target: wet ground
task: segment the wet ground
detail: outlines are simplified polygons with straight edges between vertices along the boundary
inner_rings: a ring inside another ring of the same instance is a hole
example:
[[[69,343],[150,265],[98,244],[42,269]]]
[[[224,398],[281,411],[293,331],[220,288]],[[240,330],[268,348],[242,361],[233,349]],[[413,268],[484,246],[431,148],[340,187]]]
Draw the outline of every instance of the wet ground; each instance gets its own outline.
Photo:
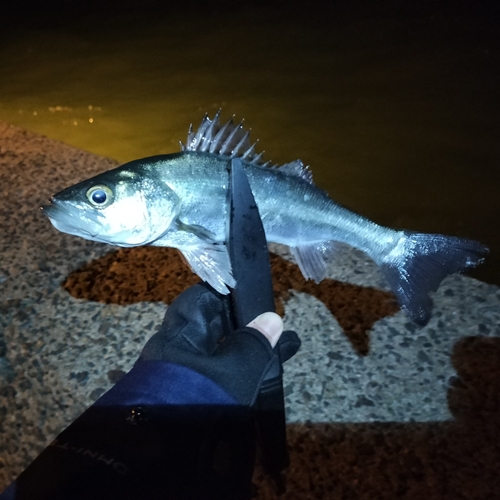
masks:
[[[0,43],[0,119],[122,162],[144,156],[178,151],[178,140],[185,138],[188,124],[222,107],[224,117],[245,118],[269,159],[283,163],[298,158],[311,165],[317,184],[327,190],[334,199],[382,224],[421,231],[445,233],[478,239],[492,247],[491,257],[472,275],[486,282],[500,284],[500,237],[498,232],[500,171],[497,116],[500,112],[498,89],[500,45],[495,13],[477,3],[457,2],[386,2],[307,3],[307,7],[287,2],[247,3],[190,3],[186,7],[122,6],[109,2],[59,2],[56,9],[27,9],[1,16],[2,36]]]

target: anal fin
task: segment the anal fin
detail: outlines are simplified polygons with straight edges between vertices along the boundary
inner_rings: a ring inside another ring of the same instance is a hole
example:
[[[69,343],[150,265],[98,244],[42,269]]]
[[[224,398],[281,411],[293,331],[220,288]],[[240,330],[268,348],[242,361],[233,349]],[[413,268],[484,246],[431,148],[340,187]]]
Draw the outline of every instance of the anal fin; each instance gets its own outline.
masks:
[[[314,245],[303,245],[289,248],[305,279],[312,279],[317,283],[323,280],[326,274],[326,265],[324,257],[328,249],[326,243],[322,243]]]

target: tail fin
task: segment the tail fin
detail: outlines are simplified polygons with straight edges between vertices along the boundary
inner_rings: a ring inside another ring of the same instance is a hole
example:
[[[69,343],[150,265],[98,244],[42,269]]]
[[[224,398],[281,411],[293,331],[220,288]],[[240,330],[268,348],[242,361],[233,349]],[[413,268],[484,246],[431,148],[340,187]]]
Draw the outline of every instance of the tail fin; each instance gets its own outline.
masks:
[[[488,252],[488,248],[478,242],[471,240],[432,234],[413,233],[405,231],[396,246],[382,261],[381,268],[400,304],[414,322],[424,326],[430,319],[432,303],[428,293],[436,290],[441,282],[447,275],[461,272],[470,267],[474,267],[481,263]]]

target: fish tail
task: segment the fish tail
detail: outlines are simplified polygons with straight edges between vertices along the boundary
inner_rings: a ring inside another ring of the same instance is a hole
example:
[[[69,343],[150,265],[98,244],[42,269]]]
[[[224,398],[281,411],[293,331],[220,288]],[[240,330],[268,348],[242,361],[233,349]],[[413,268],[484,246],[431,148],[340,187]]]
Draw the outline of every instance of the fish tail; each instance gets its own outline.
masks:
[[[459,273],[468,268],[474,267],[481,263],[488,252],[488,248],[480,243],[473,240],[430,234],[415,233],[404,231],[398,242],[380,263],[382,271],[388,281],[400,304],[415,323],[425,325],[430,319],[432,304],[429,292],[436,290],[443,279],[450,274]]]

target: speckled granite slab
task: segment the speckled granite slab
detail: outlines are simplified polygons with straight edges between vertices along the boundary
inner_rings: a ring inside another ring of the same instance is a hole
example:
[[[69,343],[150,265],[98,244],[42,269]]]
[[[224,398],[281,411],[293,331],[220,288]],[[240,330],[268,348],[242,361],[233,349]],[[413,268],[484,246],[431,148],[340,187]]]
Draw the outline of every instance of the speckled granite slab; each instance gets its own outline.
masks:
[[[281,260],[273,265],[275,280],[296,289],[283,294],[286,327],[297,330],[303,341],[300,353],[284,367],[291,457],[286,498],[471,498],[500,498],[500,288],[461,276],[448,277],[434,296],[435,306],[431,321],[424,329],[413,325],[403,313],[390,308],[357,332],[366,315],[387,302],[386,286],[375,265],[355,250],[344,250],[330,263],[328,288],[316,289],[295,282],[293,267]],[[104,245],[58,233],[37,209],[54,191],[114,166],[113,162],[0,122],[0,491],[11,481],[50,440],[130,368],[144,344],[160,324],[166,307],[164,293],[146,297],[143,281],[125,284],[135,300],[118,300],[105,286],[94,300],[80,293],[90,275],[76,271],[90,265],[99,271],[91,275],[96,290],[100,280],[118,284],[122,259],[139,258],[139,254],[126,255]],[[185,287],[190,271],[172,259],[157,265],[170,266],[175,272],[160,272],[145,265],[143,272],[163,277],[162,286],[175,295]],[[271,487],[257,470],[255,478],[255,498],[275,498]],[[331,306],[329,294],[337,295],[337,306]],[[285,250],[274,246],[273,250],[287,258]]]

